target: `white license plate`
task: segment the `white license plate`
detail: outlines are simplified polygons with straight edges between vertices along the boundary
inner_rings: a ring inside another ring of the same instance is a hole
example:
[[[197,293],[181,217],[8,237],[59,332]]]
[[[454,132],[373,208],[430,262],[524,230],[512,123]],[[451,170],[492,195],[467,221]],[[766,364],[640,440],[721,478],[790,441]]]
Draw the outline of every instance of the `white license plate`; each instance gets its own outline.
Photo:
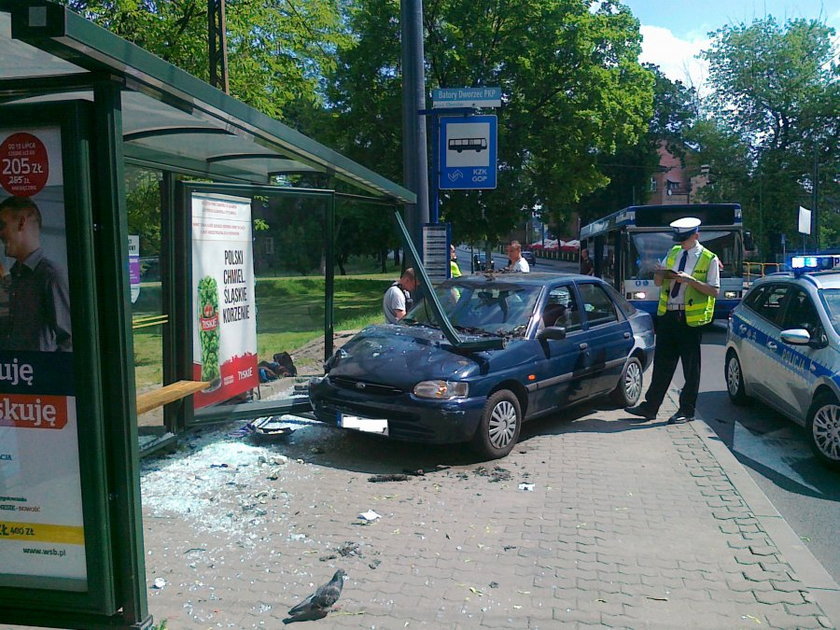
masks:
[[[340,414],[339,421],[339,427],[373,433],[386,436],[388,435],[388,424],[386,419],[378,419],[364,418],[357,416],[346,414]]]

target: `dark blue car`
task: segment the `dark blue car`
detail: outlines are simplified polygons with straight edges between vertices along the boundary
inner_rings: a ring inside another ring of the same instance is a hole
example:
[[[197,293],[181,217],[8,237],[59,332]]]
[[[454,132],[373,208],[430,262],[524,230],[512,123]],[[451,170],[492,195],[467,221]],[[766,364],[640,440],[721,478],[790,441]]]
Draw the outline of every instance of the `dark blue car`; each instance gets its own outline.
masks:
[[[643,373],[653,356],[654,336],[651,316],[634,308],[618,292],[597,277],[570,274],[479,274],[451,279],[436,287],[437,296],[455,329],[465,339],[502,338],[503,348],[491,350],[468,350],[452,346],[439,328],[426,301],[419,304],[398,324],[368,326],[334,354],[325,364],[326,375],[310,382],[310,398],[317,418],[326,423],[383,434],[395,439],[432,443],[471,442],[484,457],[497,458],[507,455],[518,440],[522,422],[599,396],[610,395],[617,406],[635,405],[643,388]]]

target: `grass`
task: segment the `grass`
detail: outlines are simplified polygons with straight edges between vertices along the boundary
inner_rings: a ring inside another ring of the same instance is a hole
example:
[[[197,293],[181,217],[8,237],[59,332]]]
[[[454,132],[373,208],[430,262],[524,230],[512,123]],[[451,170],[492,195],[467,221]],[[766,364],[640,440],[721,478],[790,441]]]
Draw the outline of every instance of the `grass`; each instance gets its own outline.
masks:
[[[259,277],[256,282],[255,295],[257,318],[257,339],[259,360],[270,360],[275,353],[285,351],[292,353],[310,341],[323,336],[325,311],[324,306],[325,283],[322,277],[298,277]],[[395,277],[394,273],[336,276],[334,299],[335,330],[355,329],[383,319],[381,307],[383,293]],[[162,383],[162,340],[160,326],[134,330],[136,384],[139,392]],[[135,317],[160,313],[160,283],[144,283],[133,311]]]

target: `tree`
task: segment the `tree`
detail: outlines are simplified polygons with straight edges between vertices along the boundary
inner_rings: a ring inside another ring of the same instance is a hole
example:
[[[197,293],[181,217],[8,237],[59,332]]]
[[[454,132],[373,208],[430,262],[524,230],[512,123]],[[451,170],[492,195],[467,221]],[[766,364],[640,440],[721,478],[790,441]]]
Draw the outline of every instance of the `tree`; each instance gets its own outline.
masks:
[[[333,67],[337,47],[345,45],[347,37],[342,27],[339,6],[330,0],[283,0],[226,0],[227,41],[230,91],[232,95],[273,118],[283,120],[286,109],[297,102],[321,104],[323,94],[321,80]],[[199,78],[209,80],[206,0],[62,0],[74,11]]]
[[[464,0],[431,0],[424,5],[425,46],[428,87],[501,86],[504,100],[499,111],[498,187],[491,191],[453,192],[441,195],[441,216],[452,222],[457,240],[497,242],[539,205],[556,221],[568,214],[570,204],[607,182],[598,162],[600,154],[612,154],[618,145],[635,142],[645,132],[651,112],[653,79],[638,63],[640,40],[637,20],[619,2],[603,1],[594,6],[580,0],[512,0],[498,4]],[[329,101],[337,122],[336,142],[343,153],[385,175],[401,182],[401,80],[398,3],[388,0],[357,0],[347,21],[354,36],[353,45],[340,48],[337,69],[330,77]]]
[[[663,141],[670,154],[686,159],[686,134],[698,117],[698,98],[695,90],[686,86],[681,81],[670,81],[657,66],[646,63],[645,67],[652,75],[654,80],[653,99],[653,112],[648,124],[647,132],[636,142],[626,143],[617,146],[614,153],[599,156],[599,168],[610,181],[607,185],[586,196],[575,207],[583,225],[617,209],[645,202],[651,176],[659,167],[658,147]]]
[[[832,41],[834,30],[817,20],[791,20],[780,26],[773,17],[765,17],[747,26],[743,24],[724,27],[715,33],[710,48],[701,55],[709,62],[709,82],[714,90],[707,102],[709,118],[725,128],[709,146],[718,146],[710,152],[710,163],[719,177],[704,193],[709,197],[720,196],[720,185],[730,186],[742,178],[724,175],[731,165],[724,160],[729,152],[720,145],[720,140],[729,136],[737,147],[743,147],[747,180],[734,190],[745,209],[745,225],[755,224],[762,250],[768,254],[780,250],[780,234],[796,235],[797,208],[824,200],[836,207],[839,183],[836,177],[840,163],[839,121],[840,99],[839,69]],[[714,125],[706,123],[706,132]]]

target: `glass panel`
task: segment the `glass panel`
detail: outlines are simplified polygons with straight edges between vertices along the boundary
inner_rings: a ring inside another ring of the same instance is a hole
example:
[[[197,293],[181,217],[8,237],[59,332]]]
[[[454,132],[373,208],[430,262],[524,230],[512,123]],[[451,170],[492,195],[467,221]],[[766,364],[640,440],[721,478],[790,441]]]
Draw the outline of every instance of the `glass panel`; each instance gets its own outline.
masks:
[[[542,319],[545,326],[560,326],[566,328],[567,333],[572,332],[581,328],[581,317],[579,308],[574,294],[571,289],[571,285],[553,288],[548,297],[547,303],[543,311]]]
[[[613,321],[617,321],[618,317],[615,306],[611,299],[601,287],[591,283],[584,283],[578,285],[587,319],[590,325],[598,325]]]
[[[637,232],[631,233],[628,279],[645,280],[653,279],[653,273],[657,263],[664,259],[674,243],[672,239],[672,231],[666,232]],[[718,255],[723,267],[720,274],[722,278],[739,277],[742,273],[743,251],[741,238],[738,232],[727,230],[718,230],[702,231],[702,225],[700,239],[702,245]]]
[[[837,333],[840,334],[840,289],[828,289],[820,291],[821,296],[831,323]]]
[[[720,271],[720,278],[727,278],[740,277],[743,273],[743,243],[740,233],[728,230],[715,230],[703,231],[701,225],[700,236],[700,241],[702,245],[717,255],[723,266]]]
[[[639,280],[652,280],[657,264],[666,257],[669,250],[674,245],[671,233],[657,232],[635,232],[630,234],[630,253],[628,261],[628,279]]]
[[[470,333],[506,336],[523,336],[534,312],[536,302],[542,287],[516,286],[488,289],[469,283],[461,283],[456,278],[438,285],[435,289],[439,299],[452,324],[458,331]],[[431,310],[423,302],[411,310],[403,322],[409,325],[420,323],[436,325]]]
[[[168,319],[162,308],[162,298],[160,268],[161,222],[160,195],[160,172],[126,166],[125,173],[127,218],[129,233],[129,273],[131,285],[132,319],[135,372],[135,387],[138,395],[158,388],[163,385],[162,364],[162,340],[163,328]],[[138,416],[138,427],[163,427],[163,409],[160,407]],[[147,441],[154,441],[154,432],[147,434],[141,429],[141,449]]]
[[[771,322],[778,325],[783,305],[784,299],[788,291],[788,287],[784,285],[774,285],[766,290],[761,297],[761,299],[755,303],[755,311]]]

